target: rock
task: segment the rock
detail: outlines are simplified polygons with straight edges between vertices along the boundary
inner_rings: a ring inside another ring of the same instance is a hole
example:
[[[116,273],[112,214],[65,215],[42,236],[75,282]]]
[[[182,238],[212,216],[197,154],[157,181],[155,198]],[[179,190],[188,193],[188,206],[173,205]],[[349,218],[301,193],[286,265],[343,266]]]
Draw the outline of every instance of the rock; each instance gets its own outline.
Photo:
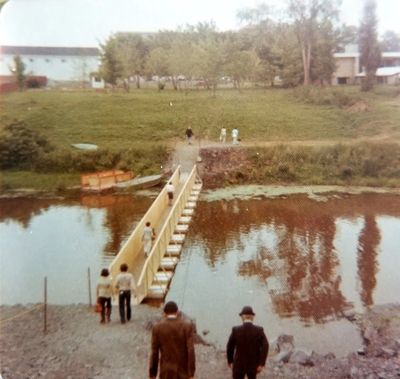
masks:
[[[391,358],[396,356],[397,354],[398,353],[394,350],[386,347],[382,347],[378,349],[375,355],[378,357],[387,358]]]
[[[343,311],[343,316],[348,320],[352,322],[357,320],[356,313],[357,312],[351,311],[345,311],[344,313]]]
[[[286,350],[284,351],[282,351],[275,356],[272,360],[277,363],[285,363],[289,362],[290,357],[292,353],[292,351]]]
[[[359,379],[359,374],[360,372],[358,368],[354,366],[352,366],[350,370],[350,378],[353,379]]]
[[[274,355],[280,352],[279,347],[277,339],[274,339],[269,345],[269,353],[270,355]]]
[[[360,347],[357,351],[357,354],[360,355],[366,355],[366,352],[367,350],[365,346]]]
[[[365,330],[363,336],[365,340],[369,343],[375,339],[376,339],[378,334],[375,328],[371,327],[373,326],[368,326]]]
[[[208,335],[210,331],[206,329],[202,331],[202,333],[204,336]]]
[[[296,349],[295,349],[290,356],[290,360],[289,358],[290,363],[294,363],[299,364],[305,366],[313,366],[314,364],[311,359],[312,355],[312,351],[305,352],[304,350]]]
[[[324,356],[325,359],[331,360],[336,358],[335,354],[331,352],[330,352],[325,355]]]
[[[294,337],[291,335],[282,334],[277,338],[277,342],[279,349],[280,353],[282,351],[293,351],[294,347]]]

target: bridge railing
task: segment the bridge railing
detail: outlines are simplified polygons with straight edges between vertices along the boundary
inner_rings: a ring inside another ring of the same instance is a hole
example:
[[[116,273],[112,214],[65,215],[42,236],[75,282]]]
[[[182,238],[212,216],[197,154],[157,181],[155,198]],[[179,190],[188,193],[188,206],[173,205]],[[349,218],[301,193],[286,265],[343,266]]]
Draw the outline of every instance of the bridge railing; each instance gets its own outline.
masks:
[[[153,227],[157,227],[161,220],[164,213],[168,207],[168,198],[166,189],[166,185],[164,187],[141,220],[137,225],[128,239],[110,265],[109,268],[110,274],[114,279],[119,272],[121,263],[127,263],[130,272],[132,272],[136,261],[140,253],[142,253],[143,247],[142,236],[146,221],[151,221]],[[179,186],[180,178],[180,166],[179,165],[168,181],[172,183],[176,189]]]
[[[147,295],[149,289],[153,282],[154,275],[158,270],[160,266],[162,258],[167,254],[167,248],[180,218],[190,195],[196,179],[196,166],[194,166],[187,179],[181,191],[175,200],[171,210],[153,245],[153,247],[145,263],[137,284],[138,288],[138,301],[141,302]]]

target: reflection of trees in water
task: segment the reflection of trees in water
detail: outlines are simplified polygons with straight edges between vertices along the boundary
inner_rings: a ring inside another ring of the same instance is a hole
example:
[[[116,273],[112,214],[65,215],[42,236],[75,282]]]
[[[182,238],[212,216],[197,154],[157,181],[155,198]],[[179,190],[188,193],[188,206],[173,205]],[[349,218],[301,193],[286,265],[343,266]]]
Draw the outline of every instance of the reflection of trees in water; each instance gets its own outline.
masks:
[[[381,238],[379,229],[374,216],[370,214],[366,214],[364,222],[364,227],[361,232],[359,238],[357,262],[358,266],[358,273],[361,284],[361,299],[364,306],[369,306],[373,304],[373,299],[372,297],[373,291],[376,285],[377,261],[377,249]]]
[[[238,274],[244,276],[257,276],[263,283],[267,283],[275,311],[283,316],[297,314],[304,320],[313,320],[317,322],[323,322],[331,317],[340,317],[345,309],[351,307],[340,290],[341,278],[338,272],[339,258],[334,248],[335,228],[335,219],[339,217],[353,217],[367,213],[400,215],[400,197],[392,195],[384,196],[372,194],[348,196],[342,199],[332,199],[323,203],[314,201],[301,197],[291,197],[287,199],[273,199],[236,201],[223,201],[207,203],[200,202],[191,229],[192,236],[204,243],[207,262],[213,266],[217,261],[224,260],[228,251],[242,250],[237,241],[247,242],[243,235],[248,235],[255,230],[262,234],[261,225],[267,225],[274,230],[278,237],[276,247],[272,250],[263,245],[257,246],[257,252],[252,259],[239,263]],[[375,287],[376,263],[376,256],[370,252],[375,251],[380,237],[376,241],[377,227],[375,223],[375,232],[368,221],[370,232],[366,232],[360,238],[360,244],[370,246],[366,258],[359,266],[360,278],[363,285],[363,299],[368,299],[368,288]],[[397,211],[394,204],[398,204]]]
[[[56,199],[46,199],[24,198],[5,198],[0,200],[0,222],[8,220],[12,220],[17,222],[21,224],[23,228],[27,228],[29,225],[31,219],[35,216],[37,216],[43,213],[51,207],[59,205],[66,205],[66,206],[74,204],[73,202],[69,201],[63,201]]]
[[[11,220],[19,222],[24,228],[28,227],[31,219],[43,213],[53,206],[73,206],[80,205],[89,209],[98,208],[106,210],[105,226],[110,229],[111,237],[104,250],[108,252],[116,253],[132,228],[134,221],[139,219],[145,213],[152,201],[150,198],[135,198],[131,196],[107,194],[109,195],[84,195],[80,197],[80,201],[72,199],[50,199],[18,198],[0,199],[0,222]],[[85,221],[89,227],[92,223],[92,214],[89,212],[85,212]]]
[[[335,232],[334,219],[326,214],[307,215],[301,228],[298,224],[294,229],[293,225],[288,226],[277,247],[277,256],[283,263],[284,270],[280,269],[277,273],[273,271],[273,275],[278,278],[278,285],[269,291],[275,311],[282,316],[297,314],[304,320],[313,320],[317,322],[323,322],[332,317],[339,317],[349,305],[340,290],[341,277],[337,274],[338,258],[337,254],[333,247]]]
[[[106,217],[103,225],[110,231],[111,236],[104,249],[105,252],[111,255],[115,255],[122,246],[123,243],[135,226],[134,222],[139,220],[147,210],[152,200],[147,198],[133,198],[132,196],[122,195],[99,195],[85,196],[81,198],[81,203],[85,206],[102,208],[106,210]]]

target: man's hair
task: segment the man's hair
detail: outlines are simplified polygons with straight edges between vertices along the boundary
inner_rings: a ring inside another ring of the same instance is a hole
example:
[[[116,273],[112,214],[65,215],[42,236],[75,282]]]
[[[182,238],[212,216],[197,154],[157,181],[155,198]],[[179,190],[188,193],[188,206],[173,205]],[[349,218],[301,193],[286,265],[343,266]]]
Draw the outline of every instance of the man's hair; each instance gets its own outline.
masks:
[[[126,263],[122,263],[124,264],[121,264],[120,269],[122,272],[126,272],[128,269],[128,265]]]
[[[173,301],[170,301],[166,303],[164,307],[164,313],[168,315],[177,313],[178,312],[178,308],[177,304]]]
[[[150,221],[146,222],[146,226],[150,226],[152,224],[149,222]]]
[[[109,276],[109,272],[107,268],[105,268],[101,270],[101,275],[102,277],[106,277]]]

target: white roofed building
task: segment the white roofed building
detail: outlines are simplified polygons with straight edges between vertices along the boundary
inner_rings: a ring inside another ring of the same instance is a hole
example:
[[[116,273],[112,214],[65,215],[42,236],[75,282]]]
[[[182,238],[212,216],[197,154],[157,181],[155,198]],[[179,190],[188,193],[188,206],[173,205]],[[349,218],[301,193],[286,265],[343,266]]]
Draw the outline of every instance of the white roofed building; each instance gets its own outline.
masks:
[[[356,84],[361,77],[365,76],[360,63],[360,52],[344,52],[342,53],[335,53],[334,55],[336,62],[336,70],[333,75],[332,80],[332,85],[345,84]],[[382,52],[381,67],[377,69],[376,74],[378,83],[385,84],[396,84],[400,83],[400,52]]]
[[[0,46],[0,76],[4,77],[13,75],[10,69],[14,68],[14,56],[20,56],[25,66],[25,74],[35,76],[43,76],[47,77],[49,85],[53,84],[69,82],[89,82],[91,73],[98,71],[100,56],[100,52],[98,48],[94,47],[51,47],[29,46]]]

